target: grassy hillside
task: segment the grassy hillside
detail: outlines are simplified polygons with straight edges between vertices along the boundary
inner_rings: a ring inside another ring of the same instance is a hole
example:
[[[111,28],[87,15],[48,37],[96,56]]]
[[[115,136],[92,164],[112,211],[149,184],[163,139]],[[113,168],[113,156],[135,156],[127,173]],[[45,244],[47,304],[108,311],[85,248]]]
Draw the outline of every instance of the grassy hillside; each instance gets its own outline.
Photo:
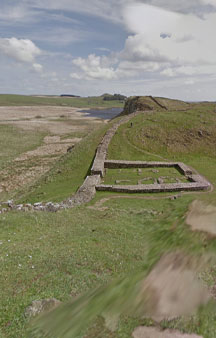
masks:
[[[98,145],[106,131],[110,127],[110,123],[104,126],[99,128],[91,133],[78,144],[77,144],[72,152],[65,155],[61,159],[55,166],[34,185],[23,192],[19,192],[17,195],[19,202],[23,202],[52,201],[59,202],[74,194],[82,184],[89,171]]]
[[[44,136],[46,132],[40,131],[35,132],[29,131],[24,131],[14,126],[8,125],[0,125],[0,143],[1,147],[0,154],[1,154],[0,159],[0,170],[4,168],[8,163],[20,154],[35,148],[41,144]]]
[[[216,160],[216,150],[215,146],[216,142],[216,123],[215,104],[204,107],[196,105],[191,109],[187,111],[159,111],[145,112],[134,118],[128,123],[119,128],[110,145],[109,150],[109,159],[160,161],[181,161],[191,166],[209,179],[212,184],[216,184],[215,170]],[[215,193],[211,194],[203,194],[203,198],[211,200],[216,204]],[[131,129],[131,121],[134,123]]]
[[[28,322],[24,315],[25,308],[34,300],[54,297],[63,301],[67,300],[97,286],[105,285],[112,280],[142,270],[146,275],[165,251],[184,250],[190,254],[216,254],[216,238],[200,232],[192,232],[185,222],[185,215],[191,202],[196,198],[216,205],[216,193],[214,192],[182,194],[181,198],[174,200],[170,199],[171,194],[122,195],[103,192],[97,193],[95,199],[87,205],[56,213],[16,212],[0,215],[0,248],[1,270],[0,282],[2,291],[0,295],[0,336],[5,338],[26,337],[26,329]],[[122,125],[118,130],[109,147],[109,158],[131,160],[165,160],[181,161],[192,166],[209,179],[215,188],[216,182],[216,117],[214,104],[193,105],[189,111],[172,111],[160,110],[143,113],[133,119],[133,126],[129,123]],[[87,173],[94,156],[95,150],[103,135],[107,126],[103,126],[92,133],[76,146],[73,152],[67,155],[42,179],[20,197],[23,201],[50,200],[61,200],[75,191]],[[210,311],[209,306],[205,306],[192,317],[168,321],[162,321],[160,328],[173,327],[189,333],[193,332],[206,338],[216,337],[215,312]],[[156,325],[152,320],[136,317],[122,316],[115,333],[106,329],[102,317],[95,321],[87,334],[79,337],[92,338],[98,337],[109,338],[130,338],[135,327],[142,325]],[[216,268],[213,266],[201,275],[202,280],[210,287],[215,286]],[[108,172],[107,179],[113,179]]]
[[[178,100],[148,96],[135,96],[127,99],[122,115],[129,114],[136,110],[141,111],[145,111],[152,110],[156,111],[165,110],[184,110],[189,109],[190,105],[188,103]]]
[[[114,101],[104,101],[102,97],[92,97],[76,98],[54,97],[40,97],[32,96],[14,95],[0,94],[0,106],[33,106],[37,105],[60,106],[69,106],[81,108],[84,107],[105,107],[103,108],[110,107],[123,107],[124,104],[118,100]]]

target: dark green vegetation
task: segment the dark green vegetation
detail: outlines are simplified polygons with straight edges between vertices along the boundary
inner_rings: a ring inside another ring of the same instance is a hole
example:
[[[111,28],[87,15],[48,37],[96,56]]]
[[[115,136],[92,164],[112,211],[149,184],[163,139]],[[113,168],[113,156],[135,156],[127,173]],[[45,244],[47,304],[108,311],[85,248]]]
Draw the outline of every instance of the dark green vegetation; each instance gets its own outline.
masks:
[[[103,100],[106,101],[113,101],[117,100],[122,101],[124,102],[127,98],[126,96],[119,94],[113,94],[115,95],[108,94],[104,94],[103,96]]]
[[[0,283],[2,291],[0,295],[0,337],[8,338],[25,337],[28,320],[24,316],[24,310],[33,300],[54,297],[64,301],[98,286],[104,285],[111,280],[142,270],[146,275],[163,253],[177,249],[195,254],[216,253],[216,240],[204,233],[193,233],[185,223],[185,217],[189,204],[196,198],[216,205],[216,196],[214,192],[185,194],[177,200],[165,199],[166,194],[138,196],[134,195],[123,198],[111,193],[97,193],[95,199],[88,205],[56,213],[20,213],[16,212],[0,215],[0,249],[1,271]],[[216,117],[214,104],[202,104],[200,105],[191,105],[187,111],[170,111],[162,110],[145,112],[134,118],[132,128],[129,122],[119,128],[109,147],[109,159],[181,161],[191,166],[210,181],[216,187]],[[21,197],[24,201],[60,200],[75,192],[87,173],[93,159],[96,147],[105,131],[105,126],[88,135],[71,153],[64,156],[47,175]],[[185,332],[192,332],[202,335],[206,338],[214,338],[216,334],[215,320],[216,316],[206,305],[194,317],[161,323],[161,327],[176,327]],[[99,318],[88,331],[86,338],[104,337],[129,338],[134,328],[140,325],[154,325],[151,320],[122,316],[116,332],[112,333],[104,327],[103,319]],[[203,274],[202,279],[210,286],[215,285],[216,270],[213,265],[211,270]],[[104,198],[103,210],[94,206]],[[128,172],[129,177],[139,176],[134,172]],[[111,171],[108,171],[105,180],[110,179]]]
[[[0,94],[0,106],[27,106],[25,105],[32,106],[39,105],[58,106],[62,106],[79,107],[77,108],[84,107],[90,107],[94,108],[99,107],[123,107],[124,103],[118,100],[106,101],[103,100],[103,97],[87,97],[83,98],[77,97],[73,98],[65,97],[48,97],[44,96],[44,97],[16,95],[10,95],[4,94],[6,95]]]

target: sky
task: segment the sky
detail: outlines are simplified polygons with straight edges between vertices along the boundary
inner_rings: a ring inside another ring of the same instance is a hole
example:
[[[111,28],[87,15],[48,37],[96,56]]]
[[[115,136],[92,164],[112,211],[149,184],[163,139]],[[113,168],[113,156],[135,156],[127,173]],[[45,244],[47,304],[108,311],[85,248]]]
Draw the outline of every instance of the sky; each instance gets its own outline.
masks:
[[[127,96],[136,95],[154,95],[193,101],[209,100],[216,101],[216,0],[81,0],[0,0],[0,93],[51,95],[70,94],[85,96],[100,95],[104,93],[120,93]]]

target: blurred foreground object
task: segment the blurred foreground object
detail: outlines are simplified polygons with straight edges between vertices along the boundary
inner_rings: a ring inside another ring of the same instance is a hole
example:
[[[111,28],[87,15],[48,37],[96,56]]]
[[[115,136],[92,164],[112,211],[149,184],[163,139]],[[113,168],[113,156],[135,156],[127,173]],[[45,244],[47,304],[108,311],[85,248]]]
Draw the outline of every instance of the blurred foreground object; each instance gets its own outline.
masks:
[[[113,331],[117,328],[118,320],[121,315],[125,315],[133,317],[150,317],[156,321],[160,322],[164,319],[171,319],[179,316],[192,314],[202,305],[206,304],[210,300],[210,296],[208,292],[196,277],[197,272],[204,267],[208,262],[207,258],[203,257],[196,258],[188,256],[178,252],[165,254],[154,267],[146,278],[144,271],[114,282],[107,286],[101,287],[65,304],[61,305],[54,310],[37,318],[33,322],[30,337],[69,338],[74,338],[83,334],[89,326],[99,315],[104,317],[105,321],[106,327]]]
[[[203,231],[208,233],[212,235],[216,235],[216,207],[211,205],[206,205],[202,202],[197,200],[195,200],[190,206],[188,214],[186,219],[186,223],[192,227],[190,228],[194,231]]]
[[[149,327],[138,327],[133,333],[132,337],[135,338],[203,338],[203,337],[193,334],[184,334],[176,330],[167,330],[161,331],[157,328]]]

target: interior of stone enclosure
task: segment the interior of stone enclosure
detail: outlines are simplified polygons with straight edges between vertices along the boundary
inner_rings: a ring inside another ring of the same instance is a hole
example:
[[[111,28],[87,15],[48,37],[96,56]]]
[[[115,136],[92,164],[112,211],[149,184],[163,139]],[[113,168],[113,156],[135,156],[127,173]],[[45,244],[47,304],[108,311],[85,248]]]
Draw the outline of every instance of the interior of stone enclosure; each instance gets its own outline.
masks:
[[[108,169],[105,170],[105,176],[101,183],[106,184],[110,184],[115,185],[113,184],[127,185],[150,184],[176,183],[184,183],[189,182],[188,178],[173,167],[174,168],[130,168]]]

